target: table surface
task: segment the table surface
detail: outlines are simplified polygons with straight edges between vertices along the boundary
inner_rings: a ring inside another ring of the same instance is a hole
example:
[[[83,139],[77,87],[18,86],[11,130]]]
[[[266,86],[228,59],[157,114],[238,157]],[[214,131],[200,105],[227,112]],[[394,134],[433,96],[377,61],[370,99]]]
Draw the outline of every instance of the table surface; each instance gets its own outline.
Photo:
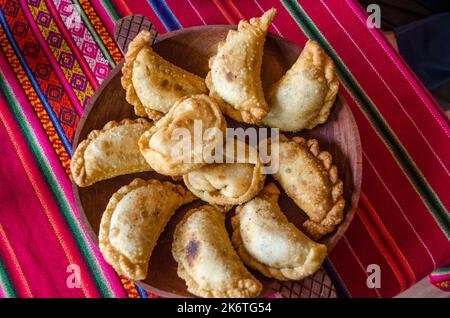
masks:
[[[425,278],[405,291],[396,296],[398,298],[450,298],[450,292],[445,292],[437,288],[430,284],[428,278]]]

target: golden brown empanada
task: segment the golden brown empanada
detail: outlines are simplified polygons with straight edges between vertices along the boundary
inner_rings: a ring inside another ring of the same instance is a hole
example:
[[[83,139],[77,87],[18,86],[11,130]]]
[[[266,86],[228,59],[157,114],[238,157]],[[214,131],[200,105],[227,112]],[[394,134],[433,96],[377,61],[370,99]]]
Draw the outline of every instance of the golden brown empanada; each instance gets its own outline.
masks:
[[[275,179],[278,181],[285,191],[294,201],[310,218],[303,224],[305,232],[313,239],[317,240],[326,234],[332,232],[335,227],[342,221],[345,202],[343,195],[343,183],[338,177],[338,172],[336,166],[332,164],[332,157],[328,152],[319,150],[318,142],[314,139],[306,140],[300,137],[295,137],[289,140],[284,136],[280,135],[279,152],[279,169],[274,175]]]
[[[223,212],[217,208],[209,205],[203,206],[190,210],[176,228],[172,248],[172,254],[178,264],[178,275],[185,280],[189,292],[202,297],[257,297],[262,289],[261,283],[252,276],[245,267],[234,250],[225,227],[225,217]]]
[[[266,276],[282,280],[299,280],[316,272],[320,267],[327,254],[327,247],[311,240],[291,223],[280,209],[278,203],[279,189],[272,183],[265,187],[259,195],[252,200],[236,208],[236,214],[232,219],[233,234],[232,241],[239,255],[245,264],[259,271]]]
[[[160,235],[170,218],[179,207],[194,200],[194,196],[182,186],[156,180],[148,180],[136,179],[128,185],[122,187],[112,196],[102,217],[99,235],[99,247],[106,261],[120,274],[132,279],[144,279],[147,275],[148,263],[154,247]]]
[[[160,120],[148,131],[143,134],[139,141],[139,145],[141,152],[147,161],[154,170],[162,174],[175,177],[180,176],[200,167],[208,161],[214,151],[218,146],[222,147],[224,137],[226,130],[226,122],[217,103],[207,95],[193,95],[179,100],[168,113]],[[200,135],[204,136],[202,140],[198,140],[199,136],[194,133],[194,126],[196,122],[201,125]],[[177,134],[183,132],[190,133],[187,137]],[[188,148],[184,147],[187,143]],[[197,137],[197,141],[193,140]]]
[[[83,187],[88,186],[98,181],[125,174],[133,173],[152,170],[139,151],[138,142],[141,135],[154,125],[143,118],[134,120],[125,119],[120,122],[112,121],[108,123],[100,130],[95,130],[90,133],[87,138],[80,143],[74,153],[71,162],[71,169],[72,177],[76,184]]]
[[[265,174],[262,173],[263,166],[255,149],[241,142],[239,142],[243,149],[242,153],[238,151],[234,151],[232,160],[206,165],[183,176],[185,184],[189,190],[204,201],[214,205],[232,205],[241,204],[253,198],[264,186]]]
[[[338,91],[339,83],[334,68],[334,63],[330,58],[315,41],[310,40],[306,44],[298,59],[282,78],[271,87],[269,91],[267,100],[270,108],[270,112],[262,121],[265,125],[285,131],[299,131],[306,128],[311,129],[327,120]]]
[[[152,119],[157,120],[167,113],[176,101],[181,97],[193,94],[207,93],[207,88],[202,78],[178,67],[167,61],[152,50],[151,43],[153,37],[149,31],[141,31],[129,45],[128,50],[125,56],[125,62],[122,69],[123,76],[121,80],[123,88],[126,90],[126,100],[135,107],[135,113],[139,116],[147,116]]]
[[[210,91],[210,95],[222,100],[225,113],[236,120],[251,123],[258,123],[267,113],[269,108],[265,99],[260,76],[264,45],[267,30],[276,13],[276,9],[272,8],[259,18],[253,18],[248,21],[240,21],[237,30],[230,30],[225,40],[219,44],[216,55],[211,58],[209,63],[210,71],[206,78],[206,83]]]

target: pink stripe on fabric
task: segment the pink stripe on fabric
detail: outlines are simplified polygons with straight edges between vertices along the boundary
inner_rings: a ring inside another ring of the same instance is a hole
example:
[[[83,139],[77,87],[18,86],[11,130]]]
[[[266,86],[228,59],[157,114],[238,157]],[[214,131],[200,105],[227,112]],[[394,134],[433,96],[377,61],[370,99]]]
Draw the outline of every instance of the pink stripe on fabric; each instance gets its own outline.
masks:
[[[132,13],[127,4],[125,1],[117,0],[111,0],[112,3],[114,7],[118,12],[120,16],[124,17],[128,15],[132,14]]]
[[[412,230],[422,246],[423,246],[430,258],[433,264],[434,269],[437,265],[436,261],[427,245],[426,245],[421,236],[417,231],[413,225],[407,214],[402,207],[382,178],[379,172],[363,149],[363,155],[365,159],[369,165],[373,170],[378,179],[388,193],[390,197],[397,207],[408,224],[409,228]]]
[[[242,15],[242,13],[236,6],[232,0],[224,0],[223,3],[228,9],[228,11],[234,15],[238,20],[239,21],[240,21],[246,18]]]
[[[356,281],[359,283],[366,280],[366,275],[365,271],[361,271],[360,266],[358,262],[354,256],[350,251],[349,246],[345,243],[343,237],[328,256],[328,258],[333,265],[334,269],[340,273],[340,277],[343,282],[347,283],[348,290],[351,294],[351,296],[368,297],[376,297],[377,295],[371,290],[364,290],[362,291],[357,288],[356,290],[357,294],[355,294],[354,286]],[[351,231],[354,226],[352,221],[352,223],[347,231]],[[343,258],[345,258],[345,267],[344,264]]]
[[[420,92],[426,95],[431,103],[438,112],[442,117],[445,122],[449,123],[450,121],[446,114],[423,84],[415,73],[409,66],[400,54],[393,49],[391,45],[384,37],[381,31],[374,29],[373,31],[373,35],[382,48],[387,52],[392,54],[393,58],[392,59],[395,65],[401,71],[401,66],[407,70],[407,73],[402,73],[403,76],[410,75],[412,80],[411,83],[412,86],[417,85],[422,89]],[[361,22],[365,23],[367,13],[364,10],[357,2],[349,2],[349,0],[346,0],[352,10],[352,12]],[[419,94],[419,91],[416,90],[416,93]]]
[[[140,14],[147,17],[155,27],[159,33],[163,34],[163,33],[167,32],[167,30],[164,25],[161,21],[148,2],[149,1],[128,1],[128,2],[121,0],[113,0],[113,3],[125,3],[125,4],[130,11],[134,14]]]
[[[7,237],[5,233],[1,221],[0,223],[0,254],[4,254],[2,258],[6,267],[9,269],[8,272],[11,275],[10,278],[11,281],[16,283],[15,286],[18,296],[30,298],[34,296],[30,289],[28,282],[23,273],[22,267],[19,262],[16,255],[13,250]]]
[[[260,11],[262,13],[263,13],[271,8],[271,7],[264,9],[257,0],[253,0],[253,2]],[[285,37],[283,35],[277,26],[274,20],[271,25],[271,27],[273,27],[278,35],[281,37]],[[240,2],[237,4],[241,4]],[[254,12],[253,10],[252,12]]]
[[[347,245],[351,253],[354,257],[358,263],[358,264],[363,272],[367,275],[366,269],[361,262],[361,261],[358,256],[355,252],[352,246],[345,235],[342,238],[343,240]],[[381,298],[381,296],[377,288],[375,288],[373,289],[379,298]]]
[[[332,271],[337,277],[342,284],[344,286],[342,286],[345,290],[345,291],[351,299],[353,297],[352,294],[348,288],[345,284],[345,282],[342,277],[340,273],[341,272],[337,270],[336,266],[330,258],[328,256],[327,261],[331,264],[332,268]]]
[[[385,297],[390,293],[398,293],[401,289],[401,285],[394,271],[388,262],[383,252],[375,242],[359,215],[365,213],[364,209],[358,207],[356,214],[349,228],[345,233],[345,240],[343,237],[338,245],[342,244],[346,246],[345,252],[337,255],[332,251],[333,258],[337,268],[341,268],[341,273],[345,273],[348,286],[354,293],[355,297],[374,297],[378,294]],[[367,278],[369,274],[367,271],[368,265],[375,264],[380,267],[382,278],[382,282],[380,287],[377,291],[367,285]],[[351,268],[348,267],[350,259],[355,259],[356,263],[351,265]]]
[[[56,240],[50,236],[51,229],[48,223],[43,220],[38,199],[32,196],[29,185],[21,184],[26,181],[23,178],[24,171],[18,171],[20,164],[9,171],[14,173],[15,190],[20,190],[22,195],[27,195],[26,203],[17,197],[12,197],[17,202],[8,201],[4,206],[1,221],[11,241],[10,247],[4,237],[0,246],[0,252],[5,260],[10,275],[10,279],[18,291],[18,297],[31,297],[28,289],[32,290],[35,297],[56,297],[66,295],[66,290],[61,288],[64,281],[65,269],[69,263],[59,247],[55,245]],[[25,219],[23,214],[33,206],[33,220]],[[77,297],[83,297],[82,293],[78,290],[68,294]],[[11,176],[4,174],[6,180],[11,181]],[[7,216],[14,214],[14,219]],[[0,195],[5,196],[4,189]],[[9,162],[17,164],[13,159]],[[29,288],[23,285],[29,285]]]
[[[321,0],[320,1],[342,30],[348,37],[350,41],[354,44],[357,49],[361,54],[361,55],[366,61],[377,75],[384,85],[394,98],[405,114],[411,122],[430,149],[434,155],[438,160],[440,164],[447,174],[449,174],[449,171],[443,162],[424,135],[423,133],[414,121],[406,110],[405,107],[383,78],[378,72],[374,66],[366,56],[358,45],[353,39],[347,31],[342,25],[333,13],[324,2],[325,1]]]
[[[446,279],[450,280],[450,274],[446,273],[448,274],[434,274],[430,275],[430,281],[436,282],[442,280]]]
[[[93,73],[90,68],[85,59],[81,51],[79,50],[70,33],[65,26],[65,25],[55,7],[52,1],[45,0],[47,7],[65,40],[79,64],[87,78],[91,84],[94,90],[98,88],[99,84]],[[22,0],[20,1],[26,1]]]
[[[342,91],[351,108],[357,122],[361,135],[361,143],[367,156],[372,159],[373,165],[384,171],[383,176],[383,180],[389,187],[396,198],[404,207],[408,212],[411,221],[417,229],[422,235],[423,240],[428,243],[427,245],[436,259],[443,258],[437,256],[442,252],[442,248],[433,243],[438,242],[448,241],[436,220],[429,211],[420,195],[408,180],[406,175],[403,170],[399,169],[398,163],[394,156],[380,138],[365,114],[352,98],[348,91],[343,87]],[[380,191],[377,189],[375,181],[378,179],[374,176],[369,183],[363,182],[362,184],[364,191],[384,219],[390,219],[391,226],[398,225],[400,220],[392,210],[392,207],[386,207],[387,201],[378,199]],[[399,227],[394,235],[399,235],[404,238],[404,231],[408,228],[406,223],[405,226]],[[363,165],[364,175],[368,175],[367,167]],[[430,229],[435,229],[435,231],[430,231]],[[408,244],[404,247],[408,248]],[[429,267],[433,267],[431,263]],[[413,251],[410,252],[414,255]]]
[[[228,8],[223,5],[223,1],[219,0],[212,0],[212,1],[216,7],[216,8],[223,16],[227,22],[227,24],[236,25],[238,24],[239,20],[239,18],[234,15],[235,14],[229,12]]]
[[[388,55],[396,67],[411,86],[416,94],[427,107],[430,113],[438,122],[440,126],[449,137],[450,135],[450,128],[446,120],[446,115],[436,109],[440,109],[440,107],[416,75],[409,67],[407,63],[403,59],[403,58],[393,51],[390,45],[377,29],[370,29],[366,28],[367,32],[371,34],[382,48]],[[363,12],[364,12],[357,2],[352,0],[346,0],[346,2],[360,22],[365,25],[365,22],[367,18]]]
[[[205,25],[207,25],[207,24],[203,18],[200,14],[196,7],[193,4],[191,0],[188,0],[188,2],[192,9],[196,14],[199,18],[201,22]]]
[[[73,91],[73,90],[55,58],[49,48],[47,43],[44,39],[30,11],[25,0],[20,0],[25,15],[29,23],[28,24],[37,40],[40,44],[46,56],[50,62],[59,80],[70,99],[76,110],[79,115],[82,115],[83,109],[81,104],[78,98]]]
[[[208,25],[221,24],[229,24],[228,22],[217,8],[212,2],[205,2],[201,0],[190,0],[190,2],[196,10],[204,23]],[[184,25],[197,25],[201,23],[191,23],[192,19],[187,15],[182,14],[182,11],[180,14],[176,14],[177,20]],[[177,10],[175,5],[171,10]]]
[[[67,262],[60,262],[66,259],[59,249],[51,244],[56,240],[48,238],[46,234],[51,232],[48,222],[42,218],[40,202],[32,189],[25,172],[24,167],[19,161],[18,155],[14,149],[10,139],[5,131],[6,126],[1,125],[0,132],[4,141],[5,152],[0,161],[6,160],[11,165],[6,168],[4,163],[0,166],[4,182],[14,182],[14,189],[1,188],[0,195],[4,198],[9,198],[4,201],[2,212],[0,216],[4,230],[1,234],[3,239],[3,259],[9,260],[9,270],[11,274],[14,267],[17,274],[10,277],[14,285],[19,287],[24,284],[26,291],[19,291],[19,297],[31,296],[31,289],[35,296],[51,296],[51,291],[40,286],[48,281],[44,277],[47,272],[38,273],[41,267],[50,266],[49,262],[61,265],[62,267],[67,266]],[[53,260],[48,255],[49,248],[53,249],[50,254],[60,258]],[[36,257],[39,253],[46,258],[38,261]],[[28,200],[21,200],[19,196],[26,196]],[[27,210],[30,217],[26,219]]]
[[[379,88],[382,83],[377,84],[378,79],[370,69],[365,57],[351,46],[341,44],[349,41],[344,31],[341,34],[334,32],[332,36],[328,36],[329,43],[347,66],[361,87],[364,87],[364,93],[370,98],[405,149],[424,177],[439,197],[444,205],[450,208],[450,197],[445,195],[448,181],[442,178],[442,171],[435,168],[449,165],[441,165],[438,158],[434,156],[424,156],[424,149],[428,149],[428,153],[432,153],[426,144],[431,141],[435,146],[434,151],[439,154],[441,162],[450,157],[450,149],[448,141],[444,134],[442,138],[431,135],[436,124],[432,118],[428,117],[430,128],[423,128],[423,132],[427,132],[428,138],[421,138],[419,134],[414,135],[417,131],[415,125],[423,125],[424,116],[422,116],[421,122],[416,120],[414,124],[409,120],[402,120],[404,114],[400,107],[389,107],[396,104],[395,98],[388,94],[380,94]],[[383,56],[385,52],[378,54],[372,50],[364,53],[373,55],[372,64],[379,64],[378,68],[382,77],[384,72],[390,76],[390,85],[394,87],[396,92],[401,92],[404,104],[413,105],[408,99],[412,96],[402,81],[395,80],[392,73],[392,67],[387,66],[384,60],[376,59],[377,56]],[[332,18],[328,19],[323,19],[325,9],[309,1],[305,1],[303,5],[311,19],[316,20],[321,32],[329,33],[331,29],[336,30],[336,25]],[[362,45],[370,45],[365,38],[360,38],[360,32],[352,35],[352,37],[359,40]],[[334,8],[330,5],[333,12],[341,12],[344,8],[333,3]],[[420,110],[420,107],[410,107],[409,113]],[[340,18],[345,17],[345,13],[340,13]],[[443,133],[439,128],[439,131],[434,130],[434,133]],[[345,23],[350,23],[349,19],[345,19]],[[422,110],[422,114],[428,114]],[[349,29],[349,25],[344,28]]]
[[[28,123],[32,126],[35,135],[39,142],[39,145],[45,155],[60,186],[64,193],[66,199],[78,221],[80,219],[80,215],[77,209],[73,195],[71,182],[61,165],[60,161],[55,152],[33,109],[30,104],[9,65],[5,59],[3,54],[0,54],[0,66],[5,75],[8,79],[12,89],[22,108],[22,110],[27,118]],[[109,282],[116,297],[127,297],[119,278],[113,269],[104,260],[99,250],[89,237],[83,227],[79,226],[82,228],[84,236],[87,240],[91,251],[102,269],[105,276]]]
[[[263,9],[267,10],[274,6],[277,10],[277,14],[274,21],[277,25],[278,29],[283,33],[285,38],[302,47],[303,47],[306,42],[309,39],[297,25],[293,19],[290,13],[284,6],[282,2],[274,2],[270,0],[257,0]]]
[[[25,94],[22,87],[15,76],[3,54],[0,54],[0,67],[2,71],[7,79],[13,93],[21,106],[21,109],[27,119],[27,121],[31,126],[36,137],[39,142],[39,145],[48,161],[65,195],[69,200],[72,209],[75,209],[76,205],[72,193],[71,182],[69,177],[62,166],[60,161],[45,132],[35,112]]]
[[[440,124],[438,128],[442,128],[442,131],[448,136],[450,131],[450,127],[448,124],[450,121],[445,113],[432,96],[413,71],[399,54],[394,50],[392,48],[390,44],[384,37],[380,30],[363,28],[375,38],[381,49],[390,57],[393,64],[397,68],[413,89],[416,97],[419,97],[421,102],[429,107],[427,108],[433,116]],[[365,26],[365,21],[366,17],[363,9],[356,3],[348,2],[352,10],[348,13],[352,16],[356,16],[357,20]],[[419,124],[423,121],[419,120],[424,116],[419,116],[417,121]],[[434,117],[436,112],[438,116]],[[428,128],[428,125],[423,127]],[[441,118],[441,121],[437,120]],[[433,112],[433,110],[437,111]]]
[[[99,84],[102,83],[110,71],[111,67],[102,50],[98,49],[95,53],[93,50],[91,55],[83,50],[83,46],[98,46],[87,26],[82,20],[79,10],[83,11],[81,7],[73,6],[71,2],[67,2],[67,0],[52,0],[55,7],[63,23],[70,34],[75,44],[82,53],[87,64],[94,74],[94,76]],[[105,71],[105,73],[99,72],[98,67],[102,67]],[[79,21],[78,27],[76,27],[73,20]]]
[[[182,28],[185,28],[193,26],[197,26],[206,23],[201,16],[198,11],[194,10],[195,6],[194,8],[188,1],[165,0],[166,4],[167,4],[171,11],[180,23],[182,26]],[[182,18],[180,22],[180,17],[186,17],[187,23]]]
[[[346,245],[345,254],[334,255],[334,261],[336,265],[341,271],[346,273],[346,278],[347,282],[354,293],[355,297],[376,297],[380,295],[384,297],[392,296],[391,293],[397,294],[402,289],[395,273],[385,257],[382,251],[376,244],[362,220],[359,216],[360,213],[365,213],[364,209],[358,208],[355,216],[349,228],[339,243]],[[367,284],[367,278],[369,274],[367,270],[370,264],[375,264],[379,266],[381,273],[381,285],[379,289],[371,288]],[[356,266],[354,263],[351,269],[347,267],[348,259],[352,259],[352,255],[356,260]]]
[[[64,221],[61,217],[60,213],[52,194],[49,190],[46,183],[43,178],[41,172],[33,159],[33,155],[29,150],[19,128],[16,127],[15,120],[8,111],[6,102],[1,96],[0,100],[1,114],[5,127],[13,139],[15,144],[17,154],[22,161],[22,165],[26,172],[29,181],[42,207],[47,220],[50,224],[52,230],[65,254],[67,260],[70,264],[74,263],[80,266],[82,271],[82,276],[83,288],[87,286],[96,286],[92,279],[85,274],[88,273],[87,267],[83,266],[81,255],[78,254],[78,248],[73,240],[72,234],[67,227]],[[99,296],[96,289],[90,290],[86,289],[87,295]],[[32,220],[37,220],[38,215],[34,212]],[[19,162],[18,166],[22,166]]]
[[[392,230],[384,221],[376,210],[363,191],[361,191],[360,202],[357,215],[366,228],[369,235],[377,247],[392,269],[399,283],[402,291],[410,285],[414,284],[417,280],[415,276],[415,273],[399,246],[398,243],[391,234]]]
[[[414,202],[408,205],[404,204],[403,210],[407,211],[408,215],[408,220],[405,219],[395,202],[392,201],[384,187],[378,184],[375,174],[365,159],[363,163],[368,167],[364,171],[366,179],[375,180],[370,186],[364,185],[361,190],[373,199],[373,205],[378,217],[372,218],[375,220],[379,219],[384,225],[390,235],[416,274],[416,278],[421,278],[430,272],[442,262],[441,260],[447,252],[445,250],[446,246],[450,247],[448,242],[443,241],[443,236],[440,231],[426,213],[420,211],[424,217],[424,225],[420,224],[420,220],[416,219],[417,211],[409,213],[408,212],[415,208]],[[375,229],[378,229],[378,224],[375,224]],[[421,233],[419,237],[416,233]]]
[[[245,19],[249,19],[256,16],[261,16],[265,12],[270,9],[274,6],[274,3],[270,4],[264,8],[255,0],[251,1],[244,1],[246,2],[238,1],[227,1],[231,13],[235,13],[236,18],[240,20],[240,16],[244,16]],[[277,26],[279,19],[277,15],[271,24],[269,28],[269,32],[283,36],[280,30]]]
[[[102,4],[100,0],[96,1],[90,1],[91,4],[95,11],[98,15],[103,24],[106,28],[108,32],[112,39],[114,39],[114,20],[110,16]]]

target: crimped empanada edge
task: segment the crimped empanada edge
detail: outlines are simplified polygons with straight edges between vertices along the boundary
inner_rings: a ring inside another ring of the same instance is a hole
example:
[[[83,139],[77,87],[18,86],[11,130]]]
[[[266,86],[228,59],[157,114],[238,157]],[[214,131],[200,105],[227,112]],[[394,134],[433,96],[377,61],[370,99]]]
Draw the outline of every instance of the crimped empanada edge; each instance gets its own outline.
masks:
[[[129,184],[122,187],[116,192],[112,196],[109,201],[101,220],[99,232],[99,248],[104,258],[119,274],[131,279],[141,280],[146,278],[148,266],[148,260],[145,262],[136,264],[131,262],[127,257],[123,255],[110,244],[109,237],[110,225],[111,219],[117,205],[126,194],[138,188],[152,184],[162,185],[170,188],[181,196],[181,206],[190,202],[196,199],[191,193],[182,186],[165,181],[162,182],[155,179],[144,180],[139,178],[136,178]],[[164,226],[158,236],[163,232],[165,226]]]
[[[275,8],[272,8],[267,11],[259,18],[253,18],[248,21],[242,20],[239,22],[237,31],[235,30],[230,30],[227,34],[226,38],[218,44],[216,54],[210,57],[208,65],[210,69],[205,79],[205,82],[210,92],[210,95],[220,101],[220,105],[224,113],[228,116],[237,121],[252,124],[257,124],[261,122],[264,117],[269,113],[269,106],[265,98],[262,88],[261,73],[257,78],[259,86],[261,89],[260,95],[258,99],[264,101],[264,104],[257,103],[257,104],[250,102],[248,106],[240,105],[240,109],[237,109],[228,103],[218,94],[212,79],[211,70],[215,59],[223,45],[232,37],[243,28],[254,27],[264,32],[263,48],[268,27],[275,16],[277,11]],[[260,74],[264,51],[263,51],[256,61]]]
[[[313,240],[317,241],[325,235],[332,232],[343,220],[343,212],[345,205],[345,201],[343,195],[343,184],[338,175],[338,171],[336,166],[332,164],[333,159],[331,154],[326,151],[320,151],[318,141],[315,139],[311,139],[307,140],[301,137],[294,137],[290,139],[280,134],[280,142],[294,142],[302,146],[306,146],[314,157],[319,160],[328,174],[329,179],[332,186],[331,193],[333,201],[333,205],[327,213],[325,218],[320,222],[315,222],[309,219],[303,223],[303,229]],[[290,192],[284,189],[287,195],[295,201]]]
[[[164,162],[164,164],[157,167],[152,167],[158,173],[176,178],[188,173],[207,164],[206,162],[192,163],[189,168],[181,169],[175,164],[171,164],[169,168],[167,163],[168,157],[163,155],[149,147],[149,140],[157,129],[162,125],[168,123],[171,115],[176,107],[188,99],[200,99],[204,100],[205,98],[210,99],[205,101],[209,105],[215,105],[215,106],[210,106],[213,110],[216,122],[214,127],[220,129],[225,136],[227,124],[225,119],[217,102],[217,100],[205,94],[195,94],[182,97],[173,105],[171,109],[164,118],[149,130],[144,133],[139,139],[138,144],[140,151],[151,167],[150,162],[153,160],[148,160],[153,154],[161,157],[159,162]],[[207,141],[203,140],[204,145]],[[217,109],[214,108],[217,106]]]
[[[151,42],[154,36],[148,31],[141,31],[130,43],[127,51],[125,55],[125,61],[122,68],[122,74],[121,83],[126,92],[126,98],[127,102],[134,106],[135,114],[138,116],[147,117],[147,116],[155,121],[159,120],[164,114],[161,112],[145,107],[140,100],[134,88],[132,80],[133,69],[134,63],[139,53],[143,48],[147,46],[151,49]]]
[[[284,281],[291,280],[300,280],[312,274],[318,270],[323,260],[326,256],[326,253],[321,253],[320,248],[312,248],[304,264],[298,266],[292,267],[277,268],[266,265],[260,262],[247,252],[240,233],[240,221],[239,217],[242,206],[236,207],[236,214],[231,218],[231,223],[233,231],[231,240],[239,256],[246,265],[258,271],[267,277],[273,278]],[[277,202],[280,192],[274,183],[270,183],[264,188],[262,196],[268,200]],[[321,260],[312,264],[308,264],[308,260],[312,252],[312,258],[319,253]]]
[[[139,124],[152,126],[152,123],[143,118],[139,118],[134,120],[128,119],[124,119],[119,122],[115,121],[111,121],[105,124],[103,128],[98,130],[94,130],[89,133],[86,139],[83,140],[77,147],[72,157],[70,166],[72,178],[78,186],[85,187],[93,184],[96,182],[110,178],[119,175],[138,172],[149,171],[151,170],[150,166],[133,169],[133,172],[123,171],[118,171],[117,173],[110,175],[105,175],[98,177],[94,177],[88,178],[85,169],[85,159],[84,157],[85,151],[91,142],[96,139],[99,135],[112,129],[113,128],[125,125]]]
[[[265,124],[263,119],[260,124],[266,126],[280,129],[280,131],[289,132],[297,132],[306,129],[312,129],[318,125],[326,122],[333,106],[339,89],[339,81],[335,72],[335,68],[333,60],[330,58],[316,42],[312,40],[308,40],[303,50],[307,49],[308,51],[312,51],[312,54],[320,57],[320,61],[318,64],[324,64],[323,70],[325,75],[325,79],[327,84],[328,90],[324,99],[323,103],[317,113],[317,116],[310,120],[305,126],[294,129],[286,129],[272,125]],[[293,65],[278,81],[272,84],[267,93],[268,99],[270,101],[279,88],[293,72],[295,73],[300,66],[299,62],[304,51],[302,51],[296,62]]]
[[[157,172],[161,174],[169,176],[173,178],[176,178],[183,174],[177,170],[177,165],[171,164],[169,169],[167,163],[164,165],[158,165],[156,168],[155,162],[165,162],[168,160],[167,157],[149,147],[149,141],[152,135],[151,129],[143,133],[138,141],[138,146],[141,153],[144,158],[149,165]],[[152,156],[158,156],[160,160],[156,160],[153,164],[149,163],[154,160],[148,160]]]
[[[193,278],[188,274],[178,256],[182,254],[182,248],[178,242],[181,240],[177,238],[181,235],[182,228],[190,216],[201,209],[212,209],[220,213],[224,217],[225,213],[232,207],[219,207],[206,204],[196,208],[192,209],[187,212],[183,218],[177,225],[174,233],[172,247],[172,254],[178,265],[177,268],[177,274],[185,281],[188,291],[196,295],[207,298],[239,298],[254,297],[258,296],[262,289],[261,283],[250,274],[251,278],[238,281],[237,284],[242,286],[233,287],[225,292],[211,290],[201,289]]]
[[[326,122],[329,116],[332,107],[335,101],[339,88],[339,81],[336,75],[335,70],[334,62],[323,50],[315,41],[310,40],[307,42],[311,42],[313,46],[313,50],[317,51],[324,60],[324,73],[328,88],[328,91],[325,97],[324,103],[322,107],[319,112],[318,116],[304,128],[312,129],[318,125]]]
[[[236,198],[230,198],[223,195],[212,195],[206,191],[202,191],[195,189],[189,181],[188,174],[183,175],[183,180],[186,186],[193,194],[197,196],[204,201],[209,203],[213,205],[236,205],[244,203],[250,200],[258,194],[264,186],[266,175],[262,174],[263,165],[258,158],[258,163],[254,165],[252,178],[252,182],[246,192],[242,195]]]

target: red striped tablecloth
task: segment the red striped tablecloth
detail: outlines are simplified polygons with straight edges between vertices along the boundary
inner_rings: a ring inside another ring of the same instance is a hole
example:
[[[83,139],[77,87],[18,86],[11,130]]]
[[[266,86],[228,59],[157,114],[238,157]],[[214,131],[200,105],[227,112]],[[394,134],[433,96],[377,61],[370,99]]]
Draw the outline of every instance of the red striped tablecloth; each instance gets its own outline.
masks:
[[[343,238],[329,257],[329,265],[336,283],[350,297],[390,297],[399,293],[444,264],[450,257],[449,175],[450,157],[449,123],[431,96],[401,58],[394,52],[378,30],[366,28],[366,13],[353,0],[306,0],[302,1],[236,0],[139,1],[49,0],[0,0],[0,89],[0,297],[147,297],[146,293],[127,280],[119,277],[104,261],[82,227],[71,190],[69,175],[71,144],[78,121],[89,98],[122,56],[112,37],[114,20],[132,13],[146,15],[161,33],[197,25],[218,24],[235,24],[241,19],[256,16],[273,6],[279,10],[270,31],[303,46],[308,37],[319,41],[336,63],[343,93],[352,109],[360,131],[363,150],[363,181],[361,198],[356,217]],[[367,286],[368,267],[372,264],[378,265],[381,271],[381,284],[378,289]],[[81,275],[81,284],[77,285],[71,274],[79,268]]]

